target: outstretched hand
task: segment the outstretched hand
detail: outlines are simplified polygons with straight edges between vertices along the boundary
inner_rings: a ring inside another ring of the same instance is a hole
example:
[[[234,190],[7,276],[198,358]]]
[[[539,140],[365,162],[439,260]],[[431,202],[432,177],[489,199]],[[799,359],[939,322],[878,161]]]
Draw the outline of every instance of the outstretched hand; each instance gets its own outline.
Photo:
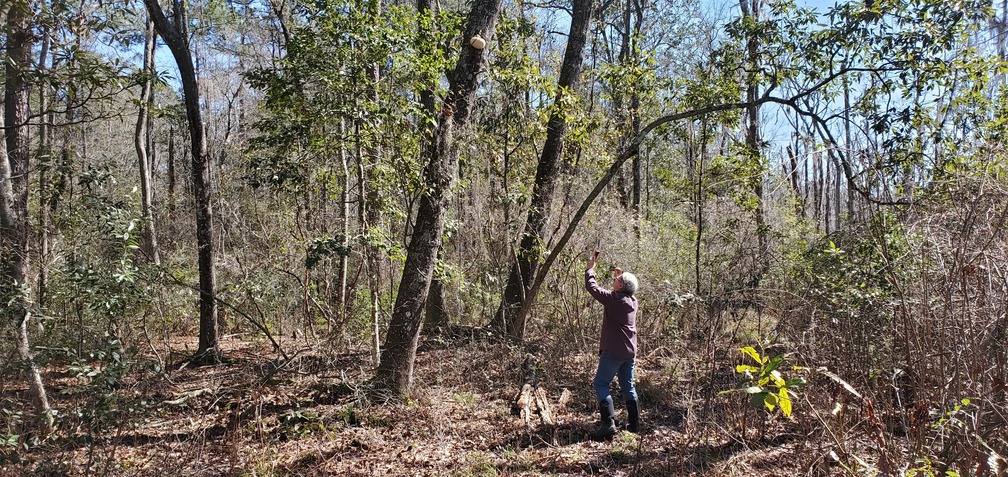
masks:
[[[587,270],[592,270],[595,266],[597,263],[600,252],[599,250],[595,250],[591,256],[588,260],[587,265]]]

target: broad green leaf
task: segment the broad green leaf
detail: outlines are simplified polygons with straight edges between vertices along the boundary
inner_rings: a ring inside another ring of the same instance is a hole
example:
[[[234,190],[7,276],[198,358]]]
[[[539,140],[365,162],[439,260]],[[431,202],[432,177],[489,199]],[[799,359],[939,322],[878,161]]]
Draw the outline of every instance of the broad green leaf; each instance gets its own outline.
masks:
[[[778,396],[774,394],[767,393],[764,398],[764,405],[769,409],[767,410],[773,411],[776,407],[778,403]]]
[[[764,372],[768,372],[775,371],[784,360],[784,355],[778,355],[769,360],[769,361]]]
[[[794,378],[787,379],[785,383],[785,387],[790,388],[798,388],[804,386],[805,382],[803,378],[798,377]]]
[[[759,386],[752,386],[745,389],[745,392],[749,394],[755,394],[760,393],[764,391],[764,388],[763,388]]]

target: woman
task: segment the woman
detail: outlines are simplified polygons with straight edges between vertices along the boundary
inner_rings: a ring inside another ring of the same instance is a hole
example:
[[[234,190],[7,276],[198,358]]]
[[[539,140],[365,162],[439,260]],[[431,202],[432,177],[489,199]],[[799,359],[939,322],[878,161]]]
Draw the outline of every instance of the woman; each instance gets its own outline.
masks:
[[[619,267],[614,270],[611,291],[600,287],[597,283],[594,269],[600,252],[596,251],[588,261],[585,276],[585,288],[604,308],[601,328],[599,362],[593,384],[599,404],[600,420],[596,429],[591,433],[594,439],[607,439],[616,433],[613,402],[609,389],[613,377],[618,375],[621,392],[626,400],[628,423],[628,430],[635,433],[639,431],[639,412],[637,394],[634,388],[634,367],[637,344],[635,320],[638,306],[638,301],[634,295],[638,287],[638,280],[632,273],[623,272]]]

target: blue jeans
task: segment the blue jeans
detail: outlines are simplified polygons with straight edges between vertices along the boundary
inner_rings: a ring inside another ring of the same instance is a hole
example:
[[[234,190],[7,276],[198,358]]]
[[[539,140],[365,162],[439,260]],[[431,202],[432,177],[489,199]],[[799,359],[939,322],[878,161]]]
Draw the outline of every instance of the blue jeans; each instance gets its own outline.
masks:
[[[598,401],[606,401],[610,396],[610,384],[614,376],[618,376],[620,388],[626,401],[637,401],[637,395],[634,385],[634,367],[635,359],[621,360],[615,358],[606,352],[602,352],[599,357],[599,362],[593,385]]]

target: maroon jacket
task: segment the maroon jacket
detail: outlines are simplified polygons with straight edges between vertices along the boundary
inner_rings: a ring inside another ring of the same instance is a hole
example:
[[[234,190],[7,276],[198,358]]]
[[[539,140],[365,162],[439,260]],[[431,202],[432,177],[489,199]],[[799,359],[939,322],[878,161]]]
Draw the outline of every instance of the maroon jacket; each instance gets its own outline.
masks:
[[[638,302],[635,296],[618,291],[612,291],[599,287],[596,281],[594,270],[590,269],[585,272],[585,288],[594,298],[604,306],[603,320],[601,328],[600,351],[607,352],[615,358],[621,360],[628,360],[635,357],[637,345],[636,327],[635,322]]]

